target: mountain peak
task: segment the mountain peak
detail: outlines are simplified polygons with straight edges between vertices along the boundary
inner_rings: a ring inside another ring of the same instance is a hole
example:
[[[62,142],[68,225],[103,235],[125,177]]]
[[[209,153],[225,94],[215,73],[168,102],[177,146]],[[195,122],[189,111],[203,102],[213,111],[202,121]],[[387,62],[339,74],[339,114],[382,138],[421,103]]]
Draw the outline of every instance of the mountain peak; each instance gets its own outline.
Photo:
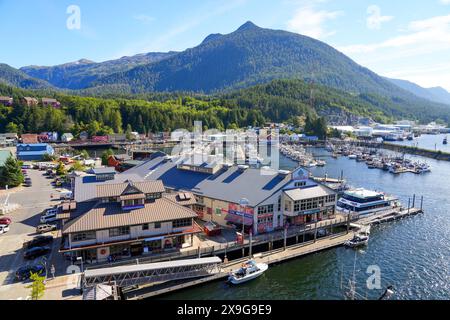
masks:
[[[240,26],[237,30],[238,31],[243,31],[247,30],[258,29],[259,27],[252,22],[251,21],[247,21],[247,22]]]

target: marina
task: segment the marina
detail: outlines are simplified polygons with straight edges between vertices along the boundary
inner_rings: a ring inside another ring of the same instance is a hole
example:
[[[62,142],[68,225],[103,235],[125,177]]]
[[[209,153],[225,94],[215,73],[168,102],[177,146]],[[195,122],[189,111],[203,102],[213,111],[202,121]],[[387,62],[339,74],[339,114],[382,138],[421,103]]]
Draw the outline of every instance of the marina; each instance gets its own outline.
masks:
[[[162,296],[163,299],[261,299],[275,289],[279,292],[278,299],[343,299],[341,287],[342,278],[348,278],[352,276],[355,253],[357,255],[356,266],[356,279],[358,291],[365,291],[364,297],[377,299],[381,295],[383,290],[366,290],[364,286],[366,276],[365,271],[368,265],[378,263],[384,275],[382,279],[382,287],[393,285],[396,289],[395,299],[441,299],[448,298],[448,276],[445,270],[449,271],[448,248],[450,241],[444,230],[449,227],[445,208],[449,209],[445,197],[445,186],[437,182],[450,178],[450,172],[446,162],[440,163],[445,167],[439,167],[436,160],[430,160],[430,164],[437,169],[428,175],[419,176],[413,175],[392,175],[386,172],[370,170],[362,163],[350,160],[345,157],[332,158],[330,153],[323,149],[310,148],[310,152],[319,157],[326,158],[328,163],[326,168],[312,168],[311,173],[318,177],[324,176],[337,177],[344,171],[345,178],[349,184],[373,190],[381,189],[390,194],[395,194],[405,206],[411,198],[412,186],[418,178],[422,181],[413,191],[424,195],[425,214],[414,217],[420,210],[406,210],[400,213],[387,212],[381,221],[359,220],[359,224],[373,223],[368,247],[355,251],[339,246],[332,250],[327,250],[273,266],[261,277],[240,287],[229,288],[221,280]],[[282,158],[281,165],[287,169],[295,167],[295,162],[287,158]],[[438,272],[424,272],[425,268]],[[413,260],[419,267],[412,265]],[[440,194],[433,198],[434,193]],[[433,290],[431,284],[437,288]],[[417,242],[416,237],[422,240]],[[390,223],[394,219],[398,221]],[[403,219],[408,216],[412,218]]]

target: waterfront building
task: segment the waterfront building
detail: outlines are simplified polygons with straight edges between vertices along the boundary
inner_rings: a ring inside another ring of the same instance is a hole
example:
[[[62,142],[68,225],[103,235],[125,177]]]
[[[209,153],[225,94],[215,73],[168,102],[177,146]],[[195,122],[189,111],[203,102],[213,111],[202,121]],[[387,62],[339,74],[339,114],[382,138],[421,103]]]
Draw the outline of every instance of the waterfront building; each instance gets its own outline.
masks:
[[[11,146],[17,143],[18,137],[16,133],[0,133],[0,146]]]
[[[298,168],[292,172],[282,170],[278,171],[263,167],[259,168],[242,165],[221,164],[216,162],[196,164],[189,161],[176,161],[166,156],[159,156],[116,176],[121,179],[136,176],[146,180],[162,181],[166,188],[170,190],[191,192],[196,198],[196,204],[192,207],[202,221],[211,221],[223,227],[235,226],[239,231],[243,224],[246,232],[251,229],[254,234],[266,233],[284,227],[286,220],[291,224],[300,224],[322,220],[334,217],[336,200],[336,193],[327,187],[312,180],[304,169]],[[239,205],[244,197],[248,202],[245,206]]]
[[[38,143],[34,144],[18,144],[16,148],[17,148],[17,159],[24,161],[28,161],[43,160],[44,156],[44,155],[48,154],[49,155],[54,155],[54,150],[49,144],[41,143]]]
[[[38,139],[38,135],[36,134],[21,134],[21,135],[20,139],[23,144],[35,144],[39,143]]]
[[[74,256],[81,256],[85,261],[100,262],[106,261],[116,258],[124,258],[179,250],[183,247],[191,246],[193,242],[193,235],[202,232],[201,228],[193,221],[198,215],[188,207],[192,204],[188,194],[169,195],[164,195],[165,189],[162,181],[146,181],[134,182],[129,179],[120,183],[113,183],[109,181],[100,183],[82,183],[75,188],[75,193],[84,194],[85,201],[77,202],[76,210],[59,215],[59,218],[65,220],[62,230],[63,239],[60,252]]]

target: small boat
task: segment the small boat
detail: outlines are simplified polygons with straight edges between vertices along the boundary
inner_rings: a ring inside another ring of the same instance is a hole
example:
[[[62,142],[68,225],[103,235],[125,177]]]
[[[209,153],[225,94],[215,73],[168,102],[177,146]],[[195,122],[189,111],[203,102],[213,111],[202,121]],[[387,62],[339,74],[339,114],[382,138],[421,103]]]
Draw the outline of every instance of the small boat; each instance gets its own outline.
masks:
[[[448,144],[448,140],[446,136],[443,141],[443,144],[446,145]]]
[[[248,262],[243,264],[241,268],[235,271],[231,272],[228,278],[228,282],[235,284],[240,284],[256,278],[263,274],[268,268],[268,265],[264,263],[257,263],[253,260],[249,260]]]
[[[326,162],[323,160],[317,160],[316,162],[316,166],[318,167],[322,167],[326,165]]]
[[[367,244],[369,240],[369,236],[360,234],[361,235],[355,235],[353,239],[347,240],[344,244],[345,246],[350,247],[352,248],[357,247],[364,245],[368,245]]]

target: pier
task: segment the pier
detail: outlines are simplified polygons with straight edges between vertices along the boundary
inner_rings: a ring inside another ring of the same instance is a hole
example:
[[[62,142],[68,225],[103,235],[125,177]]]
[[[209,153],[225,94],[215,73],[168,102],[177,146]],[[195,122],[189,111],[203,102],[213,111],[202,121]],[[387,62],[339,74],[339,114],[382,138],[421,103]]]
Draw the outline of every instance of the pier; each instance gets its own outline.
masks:
[[[314,241],[294,245],[253,255],[254,260],[258,263],[264,263],[271,265],[284,262],[289,260],[335,247],[342,246],[344,242],[354,237],[354,232],[344,232]],[[234,270],[240,267],[242,263],[248,260],[247,257],[228,262],[222,264],[221,272],[214,275],[177,284],[164,284],[160,286],[144,287],[124,293],[128,300],[136,300],[149,298],[173,292],[187,288],[214,281],[226,279],[230,271]]]
[[[394,210],[396,209],[386,211],[382,213],[360,219],[356,221],[357,224],[364,225],[374,225],[394,221],[402,219],[407,217],[412,216],[423,213],[423,210],[419,208],[408,208],[410,209]]]

